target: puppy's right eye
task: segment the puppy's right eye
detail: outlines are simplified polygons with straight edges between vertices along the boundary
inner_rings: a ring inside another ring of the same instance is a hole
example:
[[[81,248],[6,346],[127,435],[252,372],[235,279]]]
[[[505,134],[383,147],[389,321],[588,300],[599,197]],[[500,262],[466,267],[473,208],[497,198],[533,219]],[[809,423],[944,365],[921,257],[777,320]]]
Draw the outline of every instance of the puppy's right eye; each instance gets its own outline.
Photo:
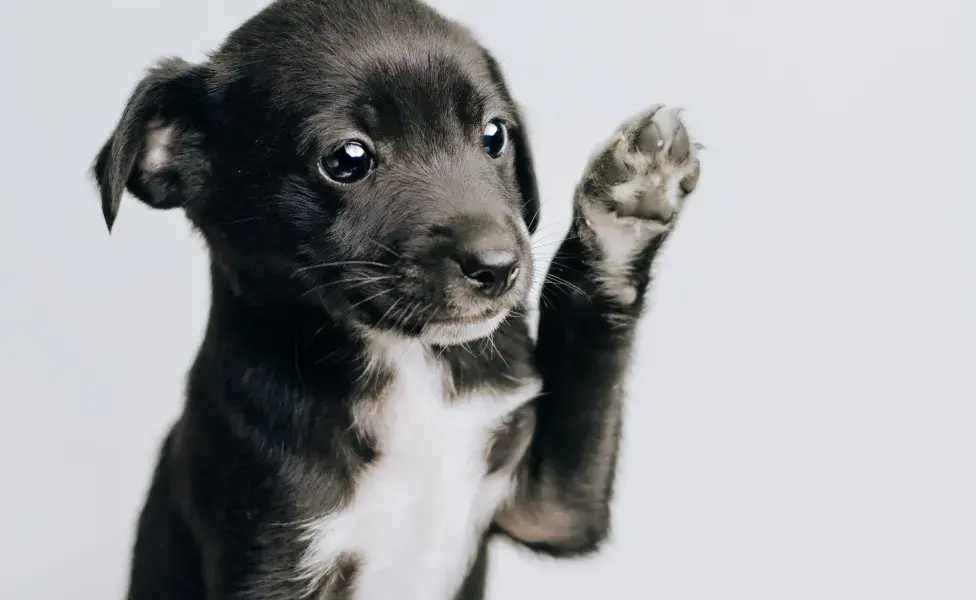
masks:
[[[372,170],[374,166],[374,160],[367,149],[360,143],[355,141],[345,142],[339,149],[319,160],[319,170],[324,177],[338,183],[347,184],[356,182],[366,177]]]

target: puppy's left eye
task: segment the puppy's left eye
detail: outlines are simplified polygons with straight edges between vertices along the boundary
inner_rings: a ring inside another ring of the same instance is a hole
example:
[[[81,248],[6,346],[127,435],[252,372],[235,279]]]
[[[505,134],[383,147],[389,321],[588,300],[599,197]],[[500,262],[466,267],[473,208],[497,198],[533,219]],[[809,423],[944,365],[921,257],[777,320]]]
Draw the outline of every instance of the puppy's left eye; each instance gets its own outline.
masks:
[[[506,148],[508,139],[508,133],[504,123],[497,119],[492,119],[486,126],[483,132],[482,144],[485,150],[491,158],[496,158],[500,156]]]
[[[366,177],[373,169],[374,161],[368,150],[358,142],[352,141],[346,143],[338,149],[320,160],[319,165],[320,172],[329,179],[339,183],[347,184],[356,182]]]

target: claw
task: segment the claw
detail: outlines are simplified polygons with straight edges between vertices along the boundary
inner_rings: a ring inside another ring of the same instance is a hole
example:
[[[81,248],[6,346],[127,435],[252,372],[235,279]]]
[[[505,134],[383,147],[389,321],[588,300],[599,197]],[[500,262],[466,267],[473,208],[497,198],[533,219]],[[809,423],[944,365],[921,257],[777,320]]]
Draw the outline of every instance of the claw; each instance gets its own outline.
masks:
[[[700,164],[696,164],[692,172],[679,182],[682,192],[687,195],[693,192],[697,186],[700,174]]]
[[[680,121],[676,125],[670,149],[670,155],[672,159],[679,163],[683,163],[687,159],[690,154],[691,146],[691,142],[686,129]]]

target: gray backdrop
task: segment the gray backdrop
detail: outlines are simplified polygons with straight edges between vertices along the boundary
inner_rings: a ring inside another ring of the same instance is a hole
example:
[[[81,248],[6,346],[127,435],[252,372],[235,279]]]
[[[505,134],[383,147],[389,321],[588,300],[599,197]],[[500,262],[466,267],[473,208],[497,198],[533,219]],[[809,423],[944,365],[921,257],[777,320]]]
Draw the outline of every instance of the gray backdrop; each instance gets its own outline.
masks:
[[[532,126],[545,203],[543,236],[555,242],[568,222],[571,189],[591,148],[624,117],[656,101],[686,106],[692,131],[707,145],[701,187],[660,262],[652,315],[646,320],[633,374],[613,545],[599,559],[559,564],[498,547],[491,598],[622,598],[675,600],[976,599],[976,124],[976,3],[966,0],[890,1],[671,0],[443,0],[435,4],[473,27],[499,56]],[[0,220],[0,596],[11,599],[98,600],[122,597],[133,524],[161,435],[179,410],[184,376],[202,333],[208,294],[204,253],[179,214],[152,212],[127,199],[110,238],[85,171],[146,65],[163,54],[197,58],[264,3],[260,0],[0,0],[0,143],[3,202]]]

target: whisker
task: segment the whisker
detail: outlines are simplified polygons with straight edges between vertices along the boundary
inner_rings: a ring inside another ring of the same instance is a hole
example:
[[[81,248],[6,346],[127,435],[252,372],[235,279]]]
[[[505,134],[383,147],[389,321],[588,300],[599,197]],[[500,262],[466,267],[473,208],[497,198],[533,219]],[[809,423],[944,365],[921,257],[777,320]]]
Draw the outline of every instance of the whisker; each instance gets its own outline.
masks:
[[[493,334],[490,334],[487,338],[492,347],[495,352],[497,352],[500,359],[505,365],[507,369],[511,368],[509,364],[505,359],[500,350],[496,346],[493,338]]]
[[[531,227],[534,224],[538,225],[541,213],[542,206],[542,202],[540,200],[533,216],[527,221],[527,225]]]
[[[499,357],[505,365],[506,369],[510,371],[511,367],[499,349],[498,354]],[[491,343],[494,345],[494,342]]]
[[[337,281],[328,282],[309,289],[299,295],[299,299],[311,293],[319,292],[329,287],[342,284],[352,284],[348,287],[353,288],[370,283],[391,279],[397,277],[394,275],[386,275],[382,276],[353,278],[348,279],[344,278]]]
[[[542,236],[535,236],[532,241],[535,242],[552,238],[557,237],[560,239],[575,239],[579,237],[578,233],[573,233],[567,230],[568,231],[560,231],[552,232],[546,235]]]
[[[382,249],[390,253],[399,259],[401,256],[401,254],[395,251],[388,246],[379,242],[375,240],[368,240],[372,243],[378,246]]]
[[[408,306],[407,310],[403,312],[394,324],[394,328],[400,328],[410,317],[415,311],[419,304],[418,302],[414,302],[409,305]]]
[[[564,243],[565,239],[559,239],[554,241],[543,243],[534,243],[530,248],[533,250],[537,250],[550,247]]]
[[[385,318],[389,315],[400,302],[404,298],[398,298],[387,310],[383,315],[377,322],[377,326],[380,326]]]
[[[390,265],[372,261],[339,261],[333,262],[319,263],[298,268],[293,272],[292,276],[294,276],[307,271],[321,268],[347,266],[360,265],[383,267],[386,268]]]
[[[266,218],[262,216],[253,216],[224,222],[217,225],[221,227],[232,225],[235,225],[243,223],[257,221]]]
[[[471,358],[477,358],[478,356],[479,355],[475,355],[467,345],[470,342],[465,342],[460,344],[461,347],[473,357]]]
[[[390,289],[384,289],[379,292],[368,297],[352,305],[349,309],[350,311],[363,304],[369,301],[388,293],[394,291]]]
[[[393,371],[396,372],[396,368],[407,352],[416,339],[412,337],[407,343],[402,354],[394,363],[393,367]]]
[[[543,231],[545,231],[548,227],[537,230],[535,235],[533,237],[534,240],[541,239],[545,239],[554,236],[559,235],[566,232],[556,231],[550,232],[545,235],[541,235]]]
[[[566,225],[557,223],[551,223],[536,230],[535,234],[533,234],[533,239],[538,239],[541,237],[549,237],[555,235],[561,235],[566,233],[569,229]],[[544,232],[549,232],[544,236],[540,235]],[[554,231],[553,228],[559,226],[559,229]]]
[[[545,279],[546,283],[550,283],[555,287],[559,288],[564,286],[574,290],[585,297],[592,302],[592,298],[584,291],[581,288],[569,281],[551,273],[548,273]]]

